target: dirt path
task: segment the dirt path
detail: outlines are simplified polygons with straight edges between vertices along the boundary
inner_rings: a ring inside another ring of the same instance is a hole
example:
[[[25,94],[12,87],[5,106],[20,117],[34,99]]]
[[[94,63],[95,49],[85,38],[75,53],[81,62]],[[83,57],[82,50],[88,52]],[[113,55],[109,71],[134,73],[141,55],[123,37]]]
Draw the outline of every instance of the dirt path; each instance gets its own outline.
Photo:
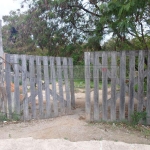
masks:
[[[7,124],[6,122],[3,126],[0,126],[0,149],[3,144],[7,144],[9,138],[9,143],[11,146],[11,140],[21,138],[31,138],[29,139],[24,140],[29,144],[28,142],[33,140],[33,143],[40,142],[39,139],[44,142],[43,139],[47,139],[49,143],[50,141],[48,140],[53,139],[61,139],[60,142],[61,142],[73,145],[68,141],[75,142],[79,142],[75,144],[80,144],[79,140],[80,141],[89,141],[94,140],[100,143],[99,141],[103,141],[105,143],[103,140],[112,141],[119,143],[121,140],[121,142],[130,143],[135,144],[133,143],[142,144],[150,144],[150,137],[148,137],[138,131],[133,130],[129,130],[123,126],[118,126],[114,124],[113,125],[101,123],[90,124],[85,121],[84,98],[84,93],[80,93],[79,95],[77,92],[76,97],[76,105],[77,109],[73,110],[73,115],[63,116],[55,118],[43,120],[33,120],[29,122],[23,122]],[[83,149],[86,148],[87,150],[86,146],[87,142],[82,142],[85,144]],[[57,142],[55,141],[51,140],[55,143]],[[34,141],[33,139],[38,139]],[[9,150],[9,147],[8,149],[5,150]],[[18,149],[13,149],[16,150]]]
[[[73,115],[58,117],[58,118],[43,120],[33,120],[29,122],[22,122],[15,124],[4,124],[4,126],[0,128],[0,139],[6,139],[23,138],[32,137],[36,139],[64,139],[75,142],[78,141],[83,141],[96,140],[100,141],[103,140],[120,141],[128,143],[149,144],[150,144],[150,139],[149,137],[145,137],[142,133],[135,131],[131,131],[123,127],[119,127],[112,125],[100,123],[90,124],[85,121],[85,117],[84,108],[80,107],[83,105],[81,99],[77,106],[78,107],[75,111],[74,109]]]

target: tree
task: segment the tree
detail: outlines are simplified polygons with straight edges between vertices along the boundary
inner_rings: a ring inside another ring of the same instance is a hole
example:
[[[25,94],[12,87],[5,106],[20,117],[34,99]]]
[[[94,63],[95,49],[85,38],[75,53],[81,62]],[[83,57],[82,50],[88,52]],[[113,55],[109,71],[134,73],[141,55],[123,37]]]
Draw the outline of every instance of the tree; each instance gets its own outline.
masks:
[[[96,43],[101,40],[101,34],[96,35],[98,34],[95,32],[95,25],[99,18],[98,12],[99,12],[98,2],[96,1],[91,1],[85,2],[82,0],[44,0],[46,1],[40,0],[34,0],[29,1],[25,1],[24,0],[23,5],[27,5],[30,7],[28,13],[28,26],[30,27],[30,31],[32,31],[33,37],[37,40],[37,44],[42,50],[44,46],[49,49],[50,54],[55,48],[55,51],[61,47],[68,44],[83,43],[87,42],[90,37],[94,39],[93,37],[96,37]],[[101,28],[101,32],[103,31]]]
[[[140,43],[142,47],[142,49],[148,50],[148,47],[146,42],[146,38],[149,34],[149,24],[150,16],[149,18],[150,6],[150,2],[149,0],[145,1],[141,0],[125,0],[127,1],[122,0],[118,1],[114,0],[110,0],[108,3],[104,3],[100,5],[100,13],[102,17],[100,19],[100,25],[107,27],[106,34],[111,33],[109,32],[113,33],[113,37],[115,37],[122,43],[126,43],[130,46],[134,47],[134,49],[137,49],[136,45],[135,45],[128,40],[130,36],[130,38],[136,38]]]
[[[15,26],[17,26],[17,29],[22,38],[18,38],[18,42],[25,43],[30,43],[35,50],[37,46],[38,47],[43,50],[47,49],[49,55],[59,55],[61,50],[64,50],[65,47],[73,44],[78,45],[76,44],[86,45],[86,48],[92,50],[100,50],[103,48],[100,44],[101,40],[106,36],[111,33],[112,33],[114,39],[116,39],[117,45],[116,49],[120,48],[122,50],[131,47],[134,49],[138,49],[137,45],[129,39],[136,39],[140,44],[142,49],[148,49],[147,37],[149,39],[149,29],[150,19],[149,15],[150,5],[150,0],[145,1],[139,0],[122,0],[118,1],[114,0],[53,0],[23,0],[22,6],[27,5],[30,9],[24,14],[20,14],[16,12],[6,17],[5,15],[5,19],[9,26],[13,24],[15,19]],[[17,44],[20,45],[20,49],[24,49],[19,43]]]
[[[32,39],[32,35],[26,23],[27,16],[25,15],[27,14],[21,14],[19,10],[17,11],[11,11],[9,16],[4,16],[3,18],[5,25],[4,25],[2,30],[3,34],[3,44],[5,52],[16,53],[27,53],[29,51],[34,51],[36,47],[35,48],[34,41]],[[16,31],[15,34],[12,35],[12,29],[13,27]]]

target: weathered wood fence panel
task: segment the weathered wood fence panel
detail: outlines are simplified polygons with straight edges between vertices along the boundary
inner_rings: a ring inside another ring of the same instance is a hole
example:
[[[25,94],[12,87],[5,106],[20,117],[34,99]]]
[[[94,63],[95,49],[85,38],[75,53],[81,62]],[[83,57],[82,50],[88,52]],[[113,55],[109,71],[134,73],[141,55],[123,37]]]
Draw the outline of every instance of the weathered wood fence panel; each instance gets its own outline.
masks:
[[[72,58],[49,57],[45,56],[18,55],[14,55],[6,54],[6,58],[5,77],[7,98],[6,105],[6,110],[0,110],[5,113],[9,114],[9,118],[13,118],[13,114],[18,115],[18,119],[26,120],[35,119],[40,119],[45,118],[56,117],[60,115],[70,114],[73,107],[75,107],[75,102],[73,82],[73,63]]]
[[[120,108],[119,106],[120,110],[119,108],[120,115],[120,119],[123,119],[121,120],[125,119],[125,87],[126,73],[126,56],[125,51],[121,51],[120,54]]]
[[[131,115],[134,111],[134,89],[135,81],[134,77],[135,73],[135,52],[133,51],[130,52],[129,60],[129,64],[130,68],[129,73],[129,96],[128,111],[128,118],[130,121],[130,117]]]
[[[23,99],[22,97],[23,105],[23,110],[24,118],[22,119],[26,120],[29,120],[29,111],[28,107],[29,101],[27,94],[28,93],[27,84],[27,69],[26,65],[27,63],[26,56],[25,55],[21,55],[22,67],[22,72],[21,70],[22,76],[22,87]],[[8,64],[7,66],[9,66]]]
[[[97,69],[98,61],[98,59],[96,59],[92,62],[94,63],[93,70],[94,84],[95,85],[94,88],[94,120],[99,120],[99,93],[98,89],[99,83],[99,69]],[[99,56],[95,53],[94,57],[98,57]]]
[[[85,54],[84,52],[85,67],[85,91],[86,89],[85,95],[86,93],[85,98],[86,98],[85,105],[86,115],[86,119],[87,121],[91,121],[91,116],[92,118],[91,113],[92,113],[91,110],[91,102],[90,87],[90,73],[91,75],[90,70],[90,61],[91,63],[90,58],[90,52],[86,52]]]
[[[45,85],[45,89],[46,103],[46,118],[49,118],[51,115],[52,110],[51,110],[50,95],[49,86],[50,80],[49,76],[48,61],[48,57],[44,56],[46,57],[43,57],[44,72],[44,77]]]
[[[103,106],[102,109],[103,107],[102,112],[102,116],[103,120],[107,120],[108,107],[107,104],[107,94],[108,86],[107,88],[108,80],[108,74],[107,76],[108,70],[107,71],[108,67],[108,64],[107,53],[103,52],[102,57],[102,84],[103,82],[102,87],[102,98],[103,102],[102,100],[103,105],[101,106]]]
[[[115,51],[107,52],[85,52],[84,57],[85,55],[85,80],[86,100],[85,104],[86,114],[86,120],[91,121],[106,120],[106,121],[110,120],[113,121],[118,120],[131,119],[131,115],[135,110],[140,112],[146,110],[148,118],[147,120],[150,125],[150,99],[150,75],[149,77],[150,71],[150,51],[139,50],[141,51],[127,51],[113,52]],[[93,75],[94,89],[93,87],[94,94],[92,97],[91,93],[92,89],[90,87],[91,77],[91,73]],[[148,62],[145,68],[144,64],[145,59]],[[91,67],[93,67],[93,73],[90,70]],[[99,88],[101,83],[103,88]],[[147,84],[147,89],[145,85],[145,84]],[[101,75],[102,72],[102,77]]]
[[[116,119],[116,84],[117,70],[117,64],[116,57],[117,59],[116,54],[116,52],[115,52],[111,54],[111,121],[115,121]]]

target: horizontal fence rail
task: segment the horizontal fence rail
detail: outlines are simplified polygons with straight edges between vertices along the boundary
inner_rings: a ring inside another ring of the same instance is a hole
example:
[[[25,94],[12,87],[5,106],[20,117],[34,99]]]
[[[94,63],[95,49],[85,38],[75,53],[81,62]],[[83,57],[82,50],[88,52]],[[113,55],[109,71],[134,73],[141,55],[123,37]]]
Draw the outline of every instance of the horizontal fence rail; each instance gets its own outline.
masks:
[[[97,121],[99,120],[112,121],[128,119],[129,120],[131,119],[131,115],[135,111],[141,112],[146,110],[147,114],[147,120],[150,125],[150,51],[139,50],[141,51],[122,51],[118,52],[114,51],[108,52],[104,51],[104,52],[84,52],[85,64],[85,80],[86,100],[85,104],[86,112],[86,119],[89,121]],[[94,83],[94,87],[95,88],[91,89],[90,85],[91,79]],[[98,84],[102,84],[101,88]]]

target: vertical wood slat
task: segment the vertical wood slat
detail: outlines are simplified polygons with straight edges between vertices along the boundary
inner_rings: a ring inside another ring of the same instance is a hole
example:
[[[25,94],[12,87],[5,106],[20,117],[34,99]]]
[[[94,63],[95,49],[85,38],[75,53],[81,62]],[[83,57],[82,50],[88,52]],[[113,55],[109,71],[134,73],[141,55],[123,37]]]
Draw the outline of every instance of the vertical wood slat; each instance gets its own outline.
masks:
[[[139,55],[138,66],[138,110],[140,113],[143,109],[143,96],[144,88],[143,90],[144,86],[144,53],[141,49],[141,51],[139,51]]]
[[[54,57],[50,57],[50,61],[51,73],[52,89],[53,101],[54,115],[56,118],[58,115],[58,102],[57,101],[59,100],[57,100],[56,85],[56,76],[54,62]]]
[[[134,51],[130,51],[129,54],[130,54],[129,57],[129,66],[130,70],[129,75],[129,95],[128,110],[128,120],[130,120],[131,116],[132,112],[133,114],[134,108],[134,84],[135,80],[134,82],[135,70],[135,52]]]
[[[38,90],[38,95],[39,109],[39,116],[40,118],[44,118],[43,105],[43,101],[42,86],[42,82],[41,67],[41,57],[40,56],[36,56],[36,66],[37,74],[36,72],[37,76],[37,80]]]
[[[115,121],[116,119],[116,87],[117,73],[117,69],[116,56],[116,52],[111,52],[111,121]]]
[[[69,72],[70,77],[69,75],[70,82],[70,86],[71,98],[71,105],[74,109],[75,107],[75,100],[74,87],[74,83],[73,70],[73,59],[72,58],[68,58]]]
[[[126,55],[125,51],[121,51],[120,54],[120,107],[119,111],[120,117],[119,115],[120,119],[121,120],[125,119],[125,86],[126,72]]]
[[[34,63],[35,57],[33,56],[29,56],[29,67],[30,81],[30,86],[31,100],[31,114],[32,112],[31,117],[34,119],[36,119],[36,110],[35,95],[35,67]]]
[[[147,76],[147,103],[146,107],[147,117],[147,124],[150,125],[150,49],[148,52],[148,61],[147,65],[148,63],[147,71],[148,69],[147,73],[148,71]]]
[[[58,80],[59,90],[59,94],[60,108],[61,114],[64,115],[65,113],[65,107],[64,100],[63,87],[62,72],[61,59],[62,58],[58,57],[56,59],[57,72]]]
[[[91,121],[91,103],[90,88],[90,52],[85,52],[84,54],[85,68],[85,89],[86,93],[85,91],[86,96],[85,94],[85,100],[86,98],[85,104],[86,118],[87,121]]]
[[[19,88],[19,66],[18,68],[19,64],[18,55],[15,55],[13,56],[14,60],[14,83],[15,89],[14,93],[15,107],[15,114],[16,112],[19,116],[20,114],[20,95],[19,91],[20,93]]]
[[[94,59],[95,57],[93,67],[94,67],[93,70],[94,68],[93,72],[94,84],[94,121],[98,121],[100,117],[100,113],[99,102],[99,66],[98,65],[99,61],[99,57],[96,56],[98,56],[96,52],[94,54]]]
[[[51,110],[50,97],[50,91],[49,87],[50,89],[49,84],[50,83],[49,76],[49,72],[48,61],[48,57],[44,56],[43,55],[43,60],[44,70],[44,74],[45,88],[46,102],[46,118],[49,118],[51,114]]]
[[[12,105],[11,90],[11,67],[9,63],[10,61],[10,56],[11,55],[7,54],[5,56],[6,61],[5,66],[5,73],[6,85],[6,89],[8,104],[8,108],[9,116],[11,119],[12,115]]]
[[[107,119],[108,110],[107,105],[107,93],[108,95],[107,90],[108,78],[107,74],[108,64],[107,52],[103,52],[102,55],[102,106],[103,104],[102,109],[102,113],[103,111],[102,118],[105,122]]]
[[[22,87],[24,99],[23,100],[23,108],[24,120],[29,120],[30,119],[29,116],[29,109],[28,111],[29,105],[28,101],[28,97],[27,93],[28,95],[27,91],[28,93],[27,86],[27,66],[26,55],[21,55],[22,65]]]
[[[63,58],[63,70],[64,74],[65,86],[66,97],[67,103],[67,109],[66,107],[67,111],[67,114],[70,114],[71,112],[71,101],[70,97],[71,99],[70,94],[69,82],[68,77],[68,63],[67,58]]]

